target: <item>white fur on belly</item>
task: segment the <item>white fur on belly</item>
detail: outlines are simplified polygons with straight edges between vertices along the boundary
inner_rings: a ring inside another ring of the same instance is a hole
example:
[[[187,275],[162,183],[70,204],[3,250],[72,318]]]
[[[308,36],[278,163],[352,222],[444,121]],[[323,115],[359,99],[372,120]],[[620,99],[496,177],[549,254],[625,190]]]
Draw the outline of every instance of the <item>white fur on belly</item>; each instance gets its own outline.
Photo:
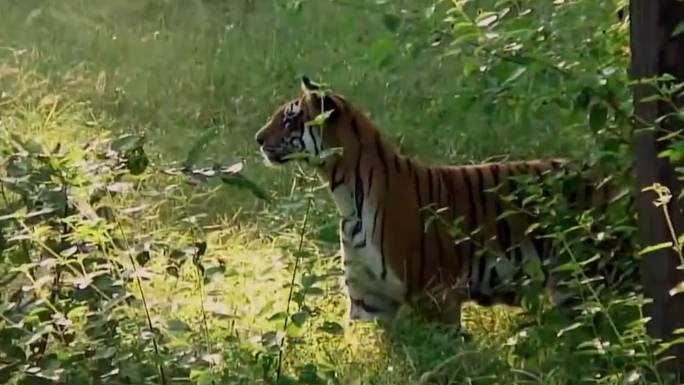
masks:
[[[376,227],[375,220],[375,202],[365,201],[361,215],[362,219],[361,231],[353,237],[353,230],[358,220],[352,192],[346,186],[340,185],[333,194],[334,199],[340,213],[343,217],[340,227],[340,237],[344,268],[349,294],[352,299],[363,300],[365,304],[377,309],[381,309],[383,314],[370,314],[352,303],[350,307],[350,318],[366,320],[378,317],[391,319],[396,311],[396,304],[403,303],[406,286],[392,270],[390,266],[386,266],[387,276],[382,280],[383,268],[379,242],[380,236],[373,237],[372,230]],[[381,224],[382,218],[380,214],[377,219]],[[382,229],[377,228],[375,236]],[[384,260],[389,261],[389,255]]]

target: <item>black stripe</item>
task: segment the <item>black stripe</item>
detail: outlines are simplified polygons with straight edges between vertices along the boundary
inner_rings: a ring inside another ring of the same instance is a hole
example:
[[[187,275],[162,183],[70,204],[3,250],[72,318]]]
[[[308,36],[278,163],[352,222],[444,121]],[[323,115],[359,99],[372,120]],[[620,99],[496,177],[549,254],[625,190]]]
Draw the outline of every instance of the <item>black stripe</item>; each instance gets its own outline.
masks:
[[[537,163],[533,163],[528,165],[536,176],[540,179],[543,173],[541,166]]]
[[[517,199],[519,186],[518,185],[517,179],[520,175],[519,174],[521,167],[518,163],[510,167],[509,171],[509,175],[507,177],[507,181],[509,184],[509,192],[508,190],[509,195],[512,195],[513,199]]]
[[[309,127],[309,134],[311,137],[313,142],[315,155],[316,155],[317,158],[319,154],[319,151],[317,141],[313,131],[313,128]]]
[[[406,162],[407,169],[409,173],[413,173],[413,166],[411,161],[409,157],[406,157],[405,160],[405,164]]]
[[[450,211],[451,211],[451,215],[446,215],[452,222],[456,220],[458,216],[458,212],[456,209],[456,204],[453,191],[452,190],[453,186],[450,182],[450,175],[448,169],[441,169],[442,178],[444,183],[447,194],[447,198]],[[458,249],[461,249],[460,254],[458,257],[463,258],[466,256],[465,250],[463,250],[466,246],[466,242],[461,242]],[[455,250],[456,246],[452,239],[450,239],[452,245]]]
[[[371,232],[371,238],[374,239],[375,239],[375,232],[377,228],[378,222],[378,217],[380,213],[380,211],[379,204],[376,208],[373,221],[373,228]]]
[[[356,120],[352,118],[351,123],[353,133],[358,139],[360,145],[361,147],[361,139],[359,131]]]
[[[519,244],[518,244],[513,247],[511,251],[515,267],[516,266],[521,266],[522,262],[522,257],[523,257],[521,248]]]
[[[428,187],[428,195],[427,202],[428,204],[432,203],[436,203],[436,199],[435,201],[434,196],[433,178],[432,169],[428,167],[427,171]]]
[[[537,233],[532,235],[532,240],[533,246],[538,255],[540,261],[544,261],[546,257],[545,254],[545,250],[547,247],[547,243],[552,241],[551,240],[544,238],[540,237]]]
[[[360,233],[362,229],[363,225],[362,221],[359,219],[357,219],[351,232],[352,238]]]
[[[386,259],[384,247],[385,246],[384,241],[386,224],[385,219],[386,219],[386,215],[383,210],[381,228],[380,243],[381,265],[382,265],[381,280],[385,280],[387,276],[387,272]]]
[[[579,202],[580,205],[577,207],[586,209],[592,207],[592,197],[595,190],[592,181],[586,181],[585,183],[583,202]]]
[[[603,192],[603,199],[601,203],[601,212],[605,212],[609,206],[611,198],[610,190],[611,190],[612,185],[605,184],[602,186]]]
[[[492,295],[485,295],[484,293],[480,292],[474,292],[472,295],[472,299],[480,306],[487,307],[492,306],[494,302],[491,296]]]
[[[385,189],[387,190],[389,187],[389,170],[385,154],[383,149],[379,132],[378,132],[375,139],[376,141],[376,149],[377,155],[383,168],[383,171],[386,176],[385,181]]]
[[[557,160],[552,160],[550,161],[551,167],[555,170],[560,169],[563,165],[563,163]]]
[[[356,300],[354,301],[356,305],[360,306],[365,312],[370,313],[376,313],[381,311],[381,309],[371,306],[361,299],[360,300]]]
[[[577,201],[578,199],[578,188],[573,188],[570,192],[568,199],[571,204]]]
[[[435,222],[434,228],[435,236],[435,241],[437,242],[438,254],[438,261],[440,267],[444,267],[443,263],[444,257],[444,248],[442,242],[440,228],[441,230],[441,222]],[[436,203],[435,209],[440,209],[442,204],[441,195],[441,174],[440,169],[436,169],[436,175],[434,175],[436,184],[436,196],[434,200]],[[435,215],[439,216],[443,215],[440,213],[435,213]]]
[[[374,168],[371,168],[369,172],[367,183],[367,187],[366,191],[370,194],[373,182],[373,178]]]
[[[360,220],[361,219],[364,199],[363,183],[361,179],[360,172],[361,155],[361,151],[359,151],[356,162],[355,173],[355,191],[354,196],[356,208],[356,213]]]
[[[330,187],[331,191],[334,191],[340,185],[344,182],[344,178],[343,176],[340,180],[336,180],[337,169],[339,162],[336,162],[333,166],[333,168],[331,172]]]
[[[347,218],[343,218],[341,221],[340,226],[343,234],[341,235],[346,236],[347,232],[347,227],[346,229],[347,224],[350,220]],[[354,240],[352,239],[350,239],[350,242]],[[344,239],[343,240],[344,242]]]
[[[468,255],[470,259],[474,258],[474,249],[476,246],[473,240],[470,240],[472,232],[474,231],[474,227],[477,222],[476,209],[472,188],[472,182],[469,174],[467,169],[463,167],[459,169],[464,180],[466,184],[466,189],[468,201],[468,217],[466,218],[465,229],[469,239],[468,244],[470,245]]]
[[[300,135],[296,138],[299,143],[302,150],[304,150],[306,149],[305,144],[303,139],[305,127],[303,123],[302,124],[300,130],[299,128]],[[304,158],[307,159],[308,161],[308,158]]]
[[[477,165],[474,169],[476,173],[476,176],[478,187],[475,193],[479,194],[479,198],[482,203],[482,216],[484,224],[486,223],[487,215],[487,205],[485,193],[484,178],[481,168]]]
[[[478,263],[478,268],[477,275],[478,273],[478,278],[477,283],[478,281],[479,288],[482,288],[485,283],[484,281],[486,269],[487,255],[488,254],[482,254],[477,258],[479,258]]]
[[[507,252],[511,245],[511,240],[512,236],[509,224],[507,218],[496,220],[497,234],[497,240],[502,248],[504,255],[508,256]],[[499,186],[501,168],[497,165],[492,165],[492,172],[494,184],[495,186]],[[499,196],[499,192],[504,190],[501,188],[497,188],[495,193],[495,208],[497,217],[502,214]]]
[[[418,207],[419,212],[423,212],[421,210],[423,206],[423,202],[422,195],[420,189],[420,179],[418,174],[414,174],[414,186],[415,188]]]
[[[499,276],[496,267],[495,266],[490,267],[490,286],[492,289],[496,288],[502,284],[502,281]],[[495,289],[494,292],[496,291]]]
[[[420,234],[420,254],[419,275],[418,280],[419,284],[418,287],[422,289],[424,281],[425,257],[425,235],[424,226],[423,211],[421,210],[423,206],[420,185],[420,179],[417,173],[414,176],[414,184],[416,192],[416,196],[418,207],[418,211]]]
[[[395,168],[397,172],[400,172],[401,169],[400,164],[400,158],[395,153],[393,159]]]

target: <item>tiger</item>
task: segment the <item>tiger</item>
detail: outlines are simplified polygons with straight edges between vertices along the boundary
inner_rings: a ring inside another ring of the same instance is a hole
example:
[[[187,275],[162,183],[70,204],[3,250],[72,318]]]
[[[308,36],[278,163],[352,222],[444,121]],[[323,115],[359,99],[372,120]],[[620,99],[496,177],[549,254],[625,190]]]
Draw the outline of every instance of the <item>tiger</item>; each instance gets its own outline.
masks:
[[[273,165],[285,164],[296,154],[305,154],[309,157],[294,157],[310,163],[329,190],[340,216],[339,234],[348,306],[348,317],[352,320],[378,320],[385,324],[393,322],[402,304],[415,306],[430,320],[460,326],[462,304],[470,300],[481,305],[503,304],[515,306],[520,304],[519,283],[526,263],[535,262],[542,265],[555,258],[549,241],[529,231],[533,218],[522,211],[501,217],[506,205],[493,190],[502,189],[512,191],[516,177],[537,177],[567,169],[571,161],[564,158],[525,160],[462,165],[431,165],[401,154],[385,139],[369,118],[342,95],[325,90],[305,76],[301,81],[302,95],[280,106],[254,136],[266,163]],[[587,185],[571,199],[588,207],[604,204],[611,198],[606,188]],[[553,287],[551,297],[557,296],[554,302],[562,302],[561,294],[553,294]],[[552,274],[544,284],[554,286]]]

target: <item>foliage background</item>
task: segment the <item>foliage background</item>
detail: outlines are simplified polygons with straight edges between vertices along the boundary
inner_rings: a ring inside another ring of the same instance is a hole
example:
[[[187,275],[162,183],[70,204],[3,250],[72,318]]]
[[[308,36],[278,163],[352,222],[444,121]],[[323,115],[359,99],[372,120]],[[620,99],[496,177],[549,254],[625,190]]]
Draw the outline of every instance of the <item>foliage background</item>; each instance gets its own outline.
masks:
[[[0,101],[4,186],[15,182],[11,177],[32,178],[38,192],[62,191],[64,211],[32,223],[30,213],[43,207],[46,199],[6,192],[2,213],[2,272],[18,280],[2,280],[0,378],[9,383],[199,383],[273,383],[280,372],[280,383],[331,384],[463,383],[618,384],[665,382],[652,371],[654,360],[640,323],[621,325],[614,335],[599,334],[592,318],[573,325],[551,323],[542,310],[524,315],[512,309],[468,307],[463,321],[470,338],[412,320],[410,313],[392,334],[371,325],[345,325],[335,231],[336,219],[326,195],[306,171],[295,168],[265,169],[252,136],[277,105],[297,95],[299,74],[326,81],[371,115],[384,134],[403,151],[428,161],[462,163],[489,159],[561,156],[599,162],[613,170],[626,171],[625,144],[630,131],[630,103],[626,81],[628,55],[624,0],[379,1],[213,0],[26,1],[0,1]],[[214,182],[189,187],[182,177],[161,172],[184,161],[199,165],[229,165],[244,159],[244,173],[272,197],[268,204],[231,179],[233,187]],[[130,169],[131,143],[143,136],[149,165],[141,174]],[[108,208],[114,215],[92,222],[87,206]],[[95,202],[91,195],[103,188],[109,192]],[[52,160],[46,180],[43,154]],[[599,300],[597,312],[613,315]],[[122,149],[120,134],[133,134]],[[11,174],[15,165],[33,165]],[[282,339],[283,320],[291,320]]]

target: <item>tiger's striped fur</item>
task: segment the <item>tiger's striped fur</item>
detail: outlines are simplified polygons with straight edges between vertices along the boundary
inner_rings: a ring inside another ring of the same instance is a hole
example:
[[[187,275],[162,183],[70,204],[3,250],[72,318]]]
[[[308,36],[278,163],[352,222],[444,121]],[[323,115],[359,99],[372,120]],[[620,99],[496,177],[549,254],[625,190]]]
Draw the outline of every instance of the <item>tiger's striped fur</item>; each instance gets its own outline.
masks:
[[[537,176],[565,168],[568,163],[562,159],[536,160],[456,166],[427,165],[399,154],[385,141],[369,119],[341,96],[319,94],[311,82],[305,79],[303,96],[282,106],[255,136],[264,155],[270,162],[285,163],[289,154],[304,152],[316,156],[331,148],[341,147],[342,152],[329,155],[315,166],[320,176],[328,185],[341,216],[340,238],[352,319],[371,319],[392,320],[401,304],[410,303],[420,306],[428,317],[451,323],[459,323],[461,302],[472,300],[484,305],[496,303],[517,304],[517,287],[524,263],[535,260],[539,262],[551,260],[553,256],[549,242],[526,233],[533,218],[520,211],[497,221],[506,208],[499,196],[515,188],[512,177],[523,175]],[[607,199],[604,192],[586,188],[573,197],[574,201],[594,205]],[[330,111],[326,122],[319,126],[306,124],[323,111]],[[453,224],[460,221],[461,235],[455,233]]]

